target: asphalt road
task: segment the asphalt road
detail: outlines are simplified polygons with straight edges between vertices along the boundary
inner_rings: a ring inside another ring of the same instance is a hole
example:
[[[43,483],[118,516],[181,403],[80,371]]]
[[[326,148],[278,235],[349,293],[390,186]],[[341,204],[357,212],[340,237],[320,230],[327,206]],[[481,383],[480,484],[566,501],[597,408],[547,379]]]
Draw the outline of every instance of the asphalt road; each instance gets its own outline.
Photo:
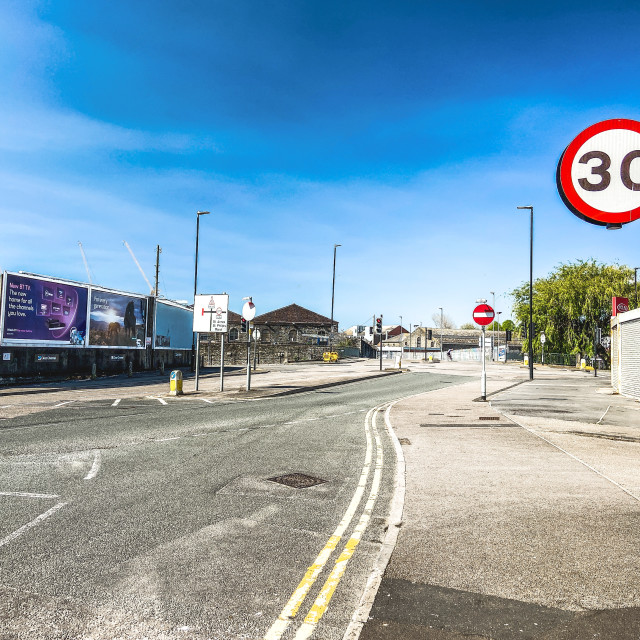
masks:
[[[209,403],[192,399],[132,398],[61,404],[44,411],[3,420],[0,429],[0,639],[114,639],[293,638],[316,637],[328,640],[341,638],[361,594],[384,535],[395,471],[395,455],[381,415],[371,410],[399,398],[465,381],[465,377],[413,373],[365,381],[291,396],[250,401]],[[299,482],[306,476],[322,482],[305,488],[294,488],[271,480],[290,473]]]

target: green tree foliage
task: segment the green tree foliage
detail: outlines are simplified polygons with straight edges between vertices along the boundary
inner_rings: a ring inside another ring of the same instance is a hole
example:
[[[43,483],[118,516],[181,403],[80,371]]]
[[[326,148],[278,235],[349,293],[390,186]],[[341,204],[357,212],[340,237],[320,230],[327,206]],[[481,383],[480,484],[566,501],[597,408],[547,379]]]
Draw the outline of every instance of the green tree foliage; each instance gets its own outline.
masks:
[[[460,327],[460,329],[467,330],[472,330],[480,328],[477,324],[468,322],[463,324]]]
[[[496,320],[487,326],[487,331],[498,331],[498,330],[502,331],[511,330],[515,329],[515,324],[511,319],[507,319],[499,323]],[[476,325],[472,328],[479,328],[479,325]]]
[[[559,265],[548,277],[535,280],[533,288],[533,316],[535,331],[533,344],[535,353],[541,351],[540,335],[543,331],[546,337],[545,352],[569,353],[594,356],[594,331],[596,326],[602,329],[602,335],[609,335],[609,326],[611,315],[611,301],[614,296],[628,297],[632,306],[634,297],[633,270],[626,266],[601,264],[592,259]],[[519,326],[529,322],[529,282],[525,282],[511,293],[514,300],[513,311]],[[528,351],[528,338],[523,344],[523,350]]]

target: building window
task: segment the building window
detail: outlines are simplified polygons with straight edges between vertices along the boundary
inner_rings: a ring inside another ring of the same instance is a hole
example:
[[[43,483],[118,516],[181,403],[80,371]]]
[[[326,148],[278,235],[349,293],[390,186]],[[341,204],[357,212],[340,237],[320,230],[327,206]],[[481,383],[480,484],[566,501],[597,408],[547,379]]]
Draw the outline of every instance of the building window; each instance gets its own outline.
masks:
[[[272,332],[268,329],[267,328],[263,328],[262,330],[261,328],[261,342],[268,343],[271,341],[271,334]]]
[[[229,340],[232,341],[237,341],[239,336],[239,332],[237,328],[232,328],[229,332]]]
[[[421,338],[419,337],[417,337],[416,346],[418,348],[422,347],[421,346]]]
[[[289,331],[289,342],[297,342],[297,330],[294,329]]]

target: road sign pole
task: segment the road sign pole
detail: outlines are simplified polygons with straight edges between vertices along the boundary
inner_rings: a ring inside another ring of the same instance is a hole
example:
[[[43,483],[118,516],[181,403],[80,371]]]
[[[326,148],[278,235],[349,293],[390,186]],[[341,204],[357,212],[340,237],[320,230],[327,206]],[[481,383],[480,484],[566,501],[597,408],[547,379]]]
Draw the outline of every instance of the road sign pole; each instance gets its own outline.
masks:
[[[220,371],[220,392],[224,391],[224,364],[225,346],[224,333],[221,333],[221,348]]]
[[[248,322],[247,333],[248,337],[247,346],[247,374],[246,381],[247,391],[251,390],[250,389],[251,379],[251,326]]]
[[[481,397],[483,401],[486,401],[486,337],[486,327],[482,325],[482,364],[481,387]]]
[[[197,331],[195,334],[196,349],[195,350],[195,390],[198,391],[199,389],[199,370],[200,348],[199,334]]]

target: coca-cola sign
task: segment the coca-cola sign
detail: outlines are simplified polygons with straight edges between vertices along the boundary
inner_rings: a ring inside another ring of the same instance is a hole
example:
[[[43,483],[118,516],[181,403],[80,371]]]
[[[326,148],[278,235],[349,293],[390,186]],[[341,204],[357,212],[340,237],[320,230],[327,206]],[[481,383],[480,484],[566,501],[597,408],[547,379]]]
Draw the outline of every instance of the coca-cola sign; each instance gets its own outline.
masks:
[[[629,311],[629,302],[628,298],[624,297],[612,297],[612,316],[615,316],[621,313]]]

